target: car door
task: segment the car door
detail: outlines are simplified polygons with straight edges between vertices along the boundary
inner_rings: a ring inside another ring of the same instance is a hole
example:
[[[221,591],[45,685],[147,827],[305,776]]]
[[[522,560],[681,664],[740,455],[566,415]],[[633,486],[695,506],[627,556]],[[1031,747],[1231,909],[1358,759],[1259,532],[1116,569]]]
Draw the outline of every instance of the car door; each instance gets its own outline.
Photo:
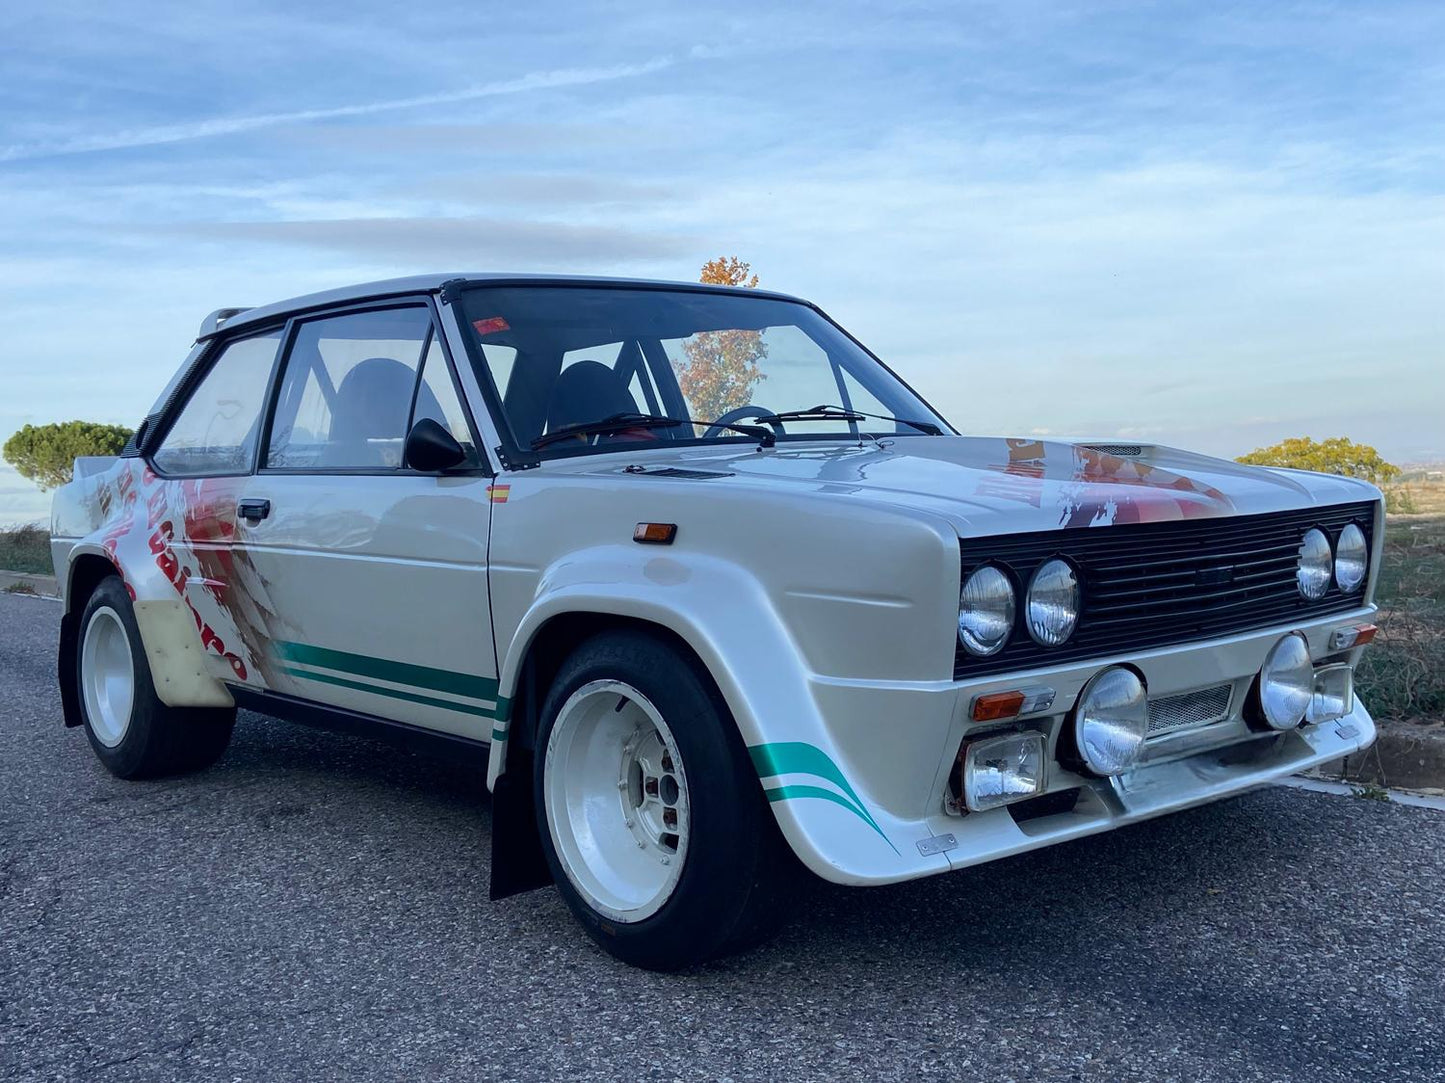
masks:
[[[418,298],[298,319],[291,327],[258,468],[238,503],[237,550],[260,579],[270,608],[271,654],[265,679],[274,691],[341,708],[481,739],[489,737],[497,708],[497,673],[487,592],[487,551],[490,517],[489,477],[429,300]],[[403,465],[404,435],[420,417],[431,417],[450,431],[468,452],[465,466],[442,474],[420,473]]]

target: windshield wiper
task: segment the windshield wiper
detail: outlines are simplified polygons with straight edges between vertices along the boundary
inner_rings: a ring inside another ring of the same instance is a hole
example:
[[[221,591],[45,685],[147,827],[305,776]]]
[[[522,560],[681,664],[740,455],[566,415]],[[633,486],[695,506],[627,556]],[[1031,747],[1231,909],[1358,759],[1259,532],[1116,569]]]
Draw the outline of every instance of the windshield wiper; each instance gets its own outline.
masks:
[[[608,435],[635,429],[673,428],[688,424],[729,429],[760,440],[763,447],[774,447],[775,437],[772,431],[764,426],[698,421],[688,418],[678,418],[652,414],[624,412],[613,414],[601,419],[564,426],[536,438],[530,443],[533,450],[576,436]]]
[[[678,427],[684,422],[667,416],[629,412],[613,413],[601,419],[562,426],[532,440],[531,446],[534,450],[574,436],[601,435],[613,434],[631,429],[644,429]]]
[[[836,420],[853,422],[866,419],[882,420],[907,425],[928,435],[944,435],[944,431],[935,423],[853,410],[833,405],[822,404],[809,408],[778,413],[758,418],[762,423],[767,424],[778,421]]]

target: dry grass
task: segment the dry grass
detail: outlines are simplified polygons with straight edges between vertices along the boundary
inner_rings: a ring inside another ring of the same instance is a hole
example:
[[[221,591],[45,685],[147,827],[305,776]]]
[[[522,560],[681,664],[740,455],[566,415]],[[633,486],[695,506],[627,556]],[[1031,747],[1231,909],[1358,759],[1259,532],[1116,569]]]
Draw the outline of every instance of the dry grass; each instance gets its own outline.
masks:
[[[1358,690],[1371,712],[1382,718],[1429,721],[1445,717],[1445,514],[1391,515],[1387,521],[1386,543],[1377,595],[1381,632],[1374,645],[1366,651],[1357,675]],[[1445,497],[1445,485],[1437,489]]]
[[[1445,516],[1445,481],[1435,481],[1425,480],[1424,471],[1405,475],[1403,480],[1388,487],[1386,492],[1388,509],[1392,514],[1415,516]]]
[[[35,574],[54,575],[48,532],[47,528],[34,524],[28,524],[23,526],[0,528],[0,569]]]

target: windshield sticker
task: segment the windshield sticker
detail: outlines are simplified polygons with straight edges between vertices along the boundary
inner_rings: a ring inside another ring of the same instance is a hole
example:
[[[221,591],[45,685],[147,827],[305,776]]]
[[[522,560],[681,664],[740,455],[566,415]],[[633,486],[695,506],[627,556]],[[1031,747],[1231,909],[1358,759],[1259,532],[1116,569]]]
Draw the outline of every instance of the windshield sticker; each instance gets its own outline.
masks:
[[[498,316],[473,320],[472,325],[478,336],[484,336],[510,330],[510,326],[505,318]]]

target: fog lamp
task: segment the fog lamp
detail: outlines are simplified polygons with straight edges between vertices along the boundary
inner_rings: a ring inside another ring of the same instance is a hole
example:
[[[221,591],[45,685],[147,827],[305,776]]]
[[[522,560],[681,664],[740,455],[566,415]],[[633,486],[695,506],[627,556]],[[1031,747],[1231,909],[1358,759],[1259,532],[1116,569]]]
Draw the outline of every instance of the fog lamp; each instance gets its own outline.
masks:
[[[1280,639],[1270,651],[1261,670],[1259,681],[1259,695],[1260,707],[1266,723],[1276,730],[1291,730],[1303,722],[1314,697],[1314,673],[1307,641],[1301,633],[1293,632]]]
[[[967,744],[962,771],[962,782],[965,805],[971,811],[980,812],[1041,794],[1044,786],[1044,749],[1042,736],[1036,733],[1020,733],[975,741]]]
[[[1337,664],[1318,668],[1314,671],[1312,699],[1306,713],[1306,720],[1312,724],[1339,719],[1353,711],[1353,667],[1348,664]]]
[[[1078,752],[1086,767],[1095,774],[1106,776],[1121,774],[1133,766],[1141,754],[1148,734],[1149,714],[1146,688],[1140,677],[1131,670],[1117,666],[1104,669],[1092,679],[1081,694],[1075,716],[1075,739]]]

